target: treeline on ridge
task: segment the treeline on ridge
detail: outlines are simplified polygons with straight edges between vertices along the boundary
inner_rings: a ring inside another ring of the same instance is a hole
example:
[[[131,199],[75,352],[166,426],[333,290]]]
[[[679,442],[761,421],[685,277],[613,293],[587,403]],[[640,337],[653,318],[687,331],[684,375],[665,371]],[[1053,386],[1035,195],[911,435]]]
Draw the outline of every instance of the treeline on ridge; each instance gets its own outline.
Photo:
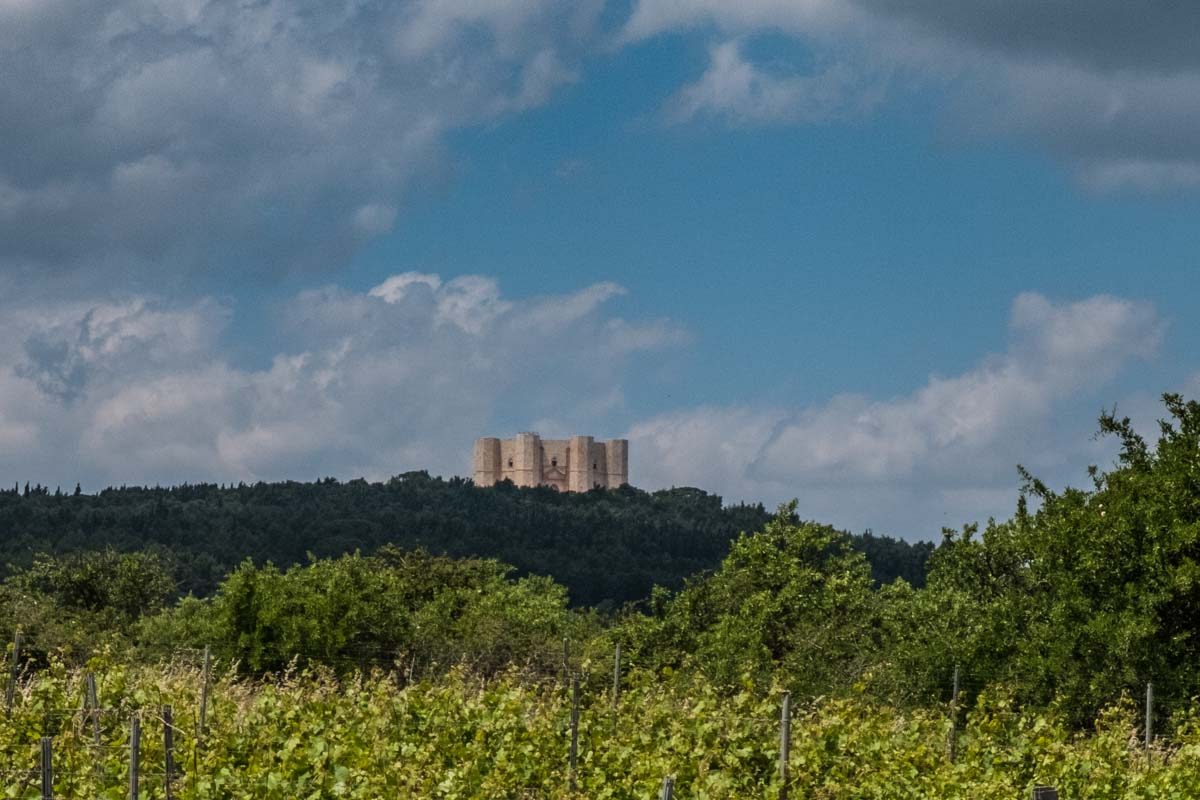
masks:
[[[242,484],[227,487],[204,483],[167,488],[114,487],[93,495],[17,486],[0,494],[0,564],[27,567],[36,553],[56,554],[110,548],[120,551],[155,550],[168,555],[181,594],[211,595],[224,576],[245,560],[284,567],[357,551],[370,554],[387,544],[456,557],[493,558],[515,567],[520,575],[547,575],[567,588],[572,605],[613,607],[647,598],[653,586],[678,588],[686,577],[717,566],[738,533],[759,531],[771,516],[762,505],[724,504],[719,496],[686,487],[649,493],[627,486],[617,490],[565,495],[546,488],[517,488],[508,483],[483,489],[462,478],[443,479],[412,471],[378,484],[362,480]],[[852,537],[855,548],[865,552],[879,584],[900,577],[921,586],[932,543],[913,543],[868,533]]]

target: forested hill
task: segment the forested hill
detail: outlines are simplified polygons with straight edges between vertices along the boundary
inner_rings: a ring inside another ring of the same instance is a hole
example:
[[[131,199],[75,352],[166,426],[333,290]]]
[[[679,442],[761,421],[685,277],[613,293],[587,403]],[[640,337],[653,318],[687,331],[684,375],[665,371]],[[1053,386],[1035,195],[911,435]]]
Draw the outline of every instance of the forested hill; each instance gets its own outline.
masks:
[[[415,471],[381,483],[327,479],[312,483],[263,483],[225,487],[210,484],[160,488],[118,488],[91,495],[25,487],[0,492],[0,563],[23,567],[38,552],[56,553],[112,547],[121,550],[164,549],[172,555],[182,591],[208,595],[227,572],[247,558],[283,566],[306,561],[308,555],[331,556],[358,550],[368,553],[387,543],[448,555],[497,558],[524,573],[549,575],[569,588],[574,604],[611,605],[645,598],[654,584],[677,588],[687,576],[716,567],[738,533],[759,531],[771,515],[762,505],[722,505],[721,497],[688,487],[650,493],[633,488],[564,495],[549,489],[518,489],[506,483],[486,490],[458,477],[446,480]],[[886,583],[899,575],[920,586],[932,546],[867,535],[853,537],[854,546],[867,554],[877,580]]]

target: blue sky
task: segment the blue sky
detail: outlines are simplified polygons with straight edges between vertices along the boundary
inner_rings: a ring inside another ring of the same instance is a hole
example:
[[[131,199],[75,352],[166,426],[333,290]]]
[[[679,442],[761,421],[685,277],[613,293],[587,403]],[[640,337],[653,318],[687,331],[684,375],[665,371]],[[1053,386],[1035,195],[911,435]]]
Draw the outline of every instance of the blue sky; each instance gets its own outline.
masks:
[[[213,0],[125,0],[106,4],[20,1],[0,9],[0,226],[0,329],[13,344],[0,359],[0,479],[100,488],[111,483],[382,477],[413,468],[463,474],[474,436],[528,430],[630,437],[633,481],[648,488],[694,484],[737,500],[800,500],[803,514],[840,525],[916,537],[1012,510],[1019,461],[1061,486],[1113,453],[1089,437],[1099,409],[1116,405],[1149,429],[1159,392],[1200,389],[1200,330],[1192,321],[1200,240],[1200,65],[1177,31],[1189,27],[1186,8],[1135,14],[1118,2],[987,3],[928,0],[537,2],[263,3],[251,9]]]

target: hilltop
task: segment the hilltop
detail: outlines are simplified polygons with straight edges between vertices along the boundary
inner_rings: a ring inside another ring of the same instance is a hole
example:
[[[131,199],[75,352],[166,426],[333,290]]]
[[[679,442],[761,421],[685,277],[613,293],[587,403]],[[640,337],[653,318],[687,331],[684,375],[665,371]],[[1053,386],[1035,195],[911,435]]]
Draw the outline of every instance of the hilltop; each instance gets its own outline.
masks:
[[[283,567],[352,552],[371,553],[386,544],[448,556],[494,558],[514,566],[519,574],[548,575],[568,588],[572,604],[610,607],[646,598],[654,584],[677,589],[689,575],[716,568],[739,533],[760,531],[772,515],[760,504],[724,504],[721,497],[692,487],[649,492],[630,487],[566,495],[546,488],[518,488],[506,483],[482,489],[466,479],[432,477],[425,472],[409,472],[384,482],[323,480],[306,482],[108,488],[94,495],[25,487],[0,492],[0,561],[12,568],[28,565],[37,552],[62,553],[111,547],[122,551],[155,550],[167,553],[182,592],[208,595],[224,576],[245,559]],[[923,581],[932,544],[913,544],[868,533],[850,537],[853,547],[865,553],[880,584],[901,576],[918,587]]]

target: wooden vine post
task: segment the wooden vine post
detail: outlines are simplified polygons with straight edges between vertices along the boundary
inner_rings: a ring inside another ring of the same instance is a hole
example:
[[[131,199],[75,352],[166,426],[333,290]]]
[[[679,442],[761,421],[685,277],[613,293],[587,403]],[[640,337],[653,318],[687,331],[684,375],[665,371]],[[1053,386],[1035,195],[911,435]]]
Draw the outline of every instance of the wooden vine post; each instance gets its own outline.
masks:
[[[135,712],[131,717],[130,723],[129,778],[129,800],[139,800],[140,745],[141,731],[140,716]]]
[[[42,800],[53,800],[53,779],[52,756],[52,739],[49,737],[41,737],[41,770]]]

